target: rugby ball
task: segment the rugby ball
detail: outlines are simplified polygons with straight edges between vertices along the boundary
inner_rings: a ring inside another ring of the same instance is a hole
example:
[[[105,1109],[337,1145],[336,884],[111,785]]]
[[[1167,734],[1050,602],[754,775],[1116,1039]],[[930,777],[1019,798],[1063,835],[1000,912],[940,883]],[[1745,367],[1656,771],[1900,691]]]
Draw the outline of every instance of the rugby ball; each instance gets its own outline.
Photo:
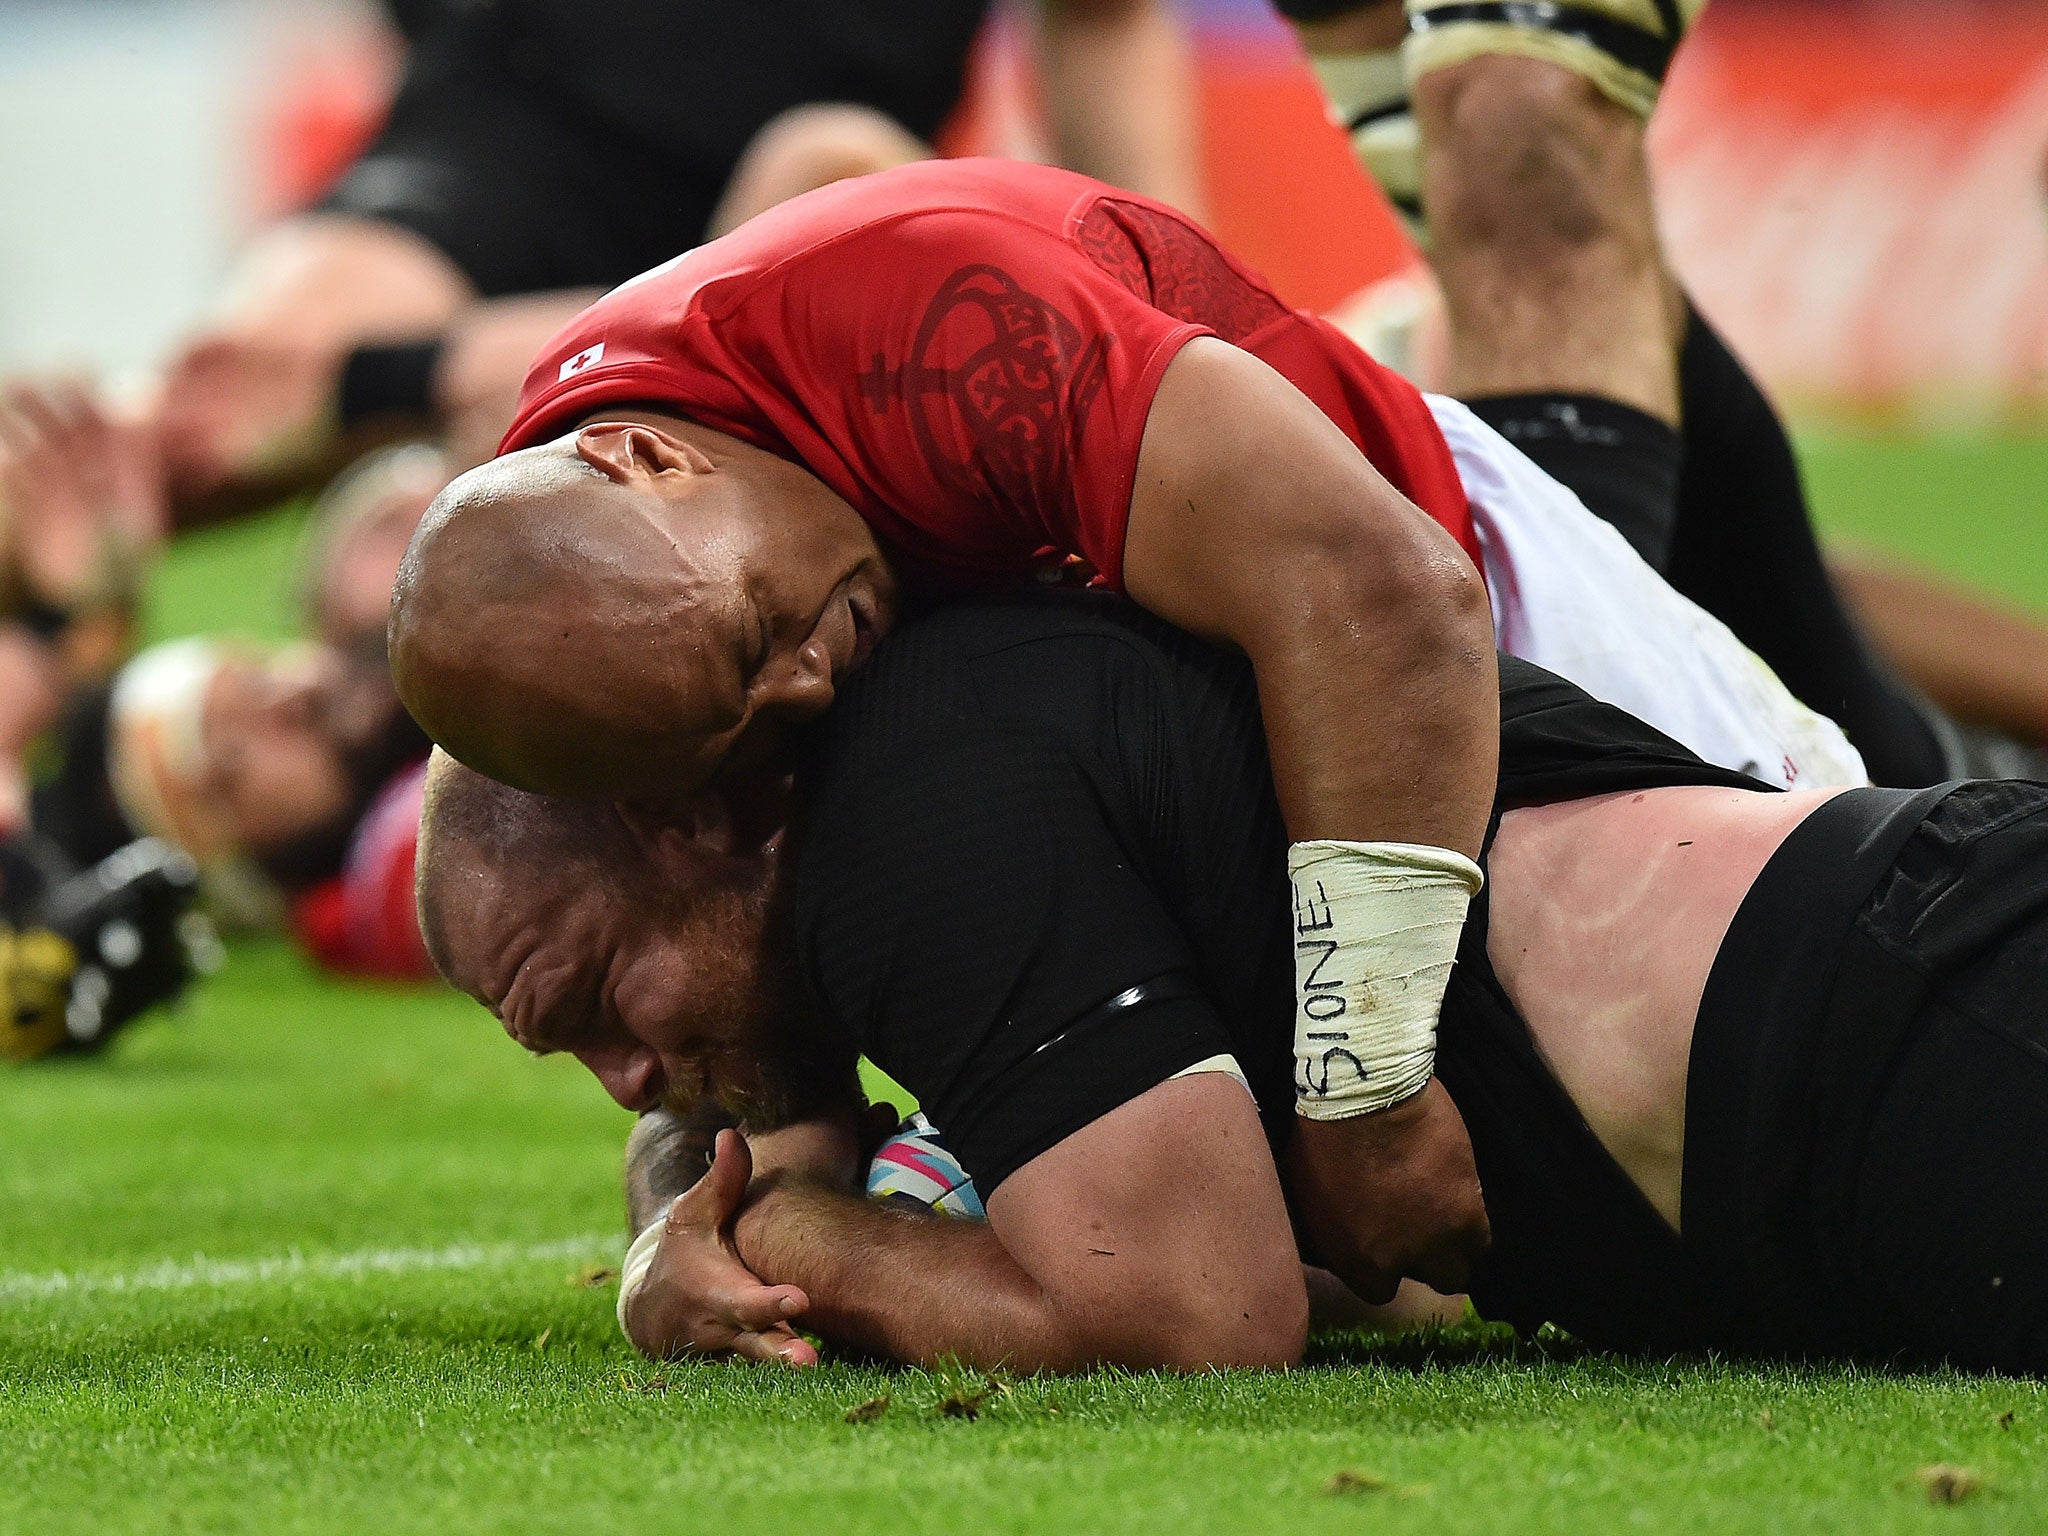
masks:
[[[887,1203],[918,1206],[951,1218],[978,1221],[986,1220],[984,1208],[970,1176],[946,1146],[935,1128],[922,1113],[909,1116],[878,1150],[869,1167],[866,1184],[868,1197]]]

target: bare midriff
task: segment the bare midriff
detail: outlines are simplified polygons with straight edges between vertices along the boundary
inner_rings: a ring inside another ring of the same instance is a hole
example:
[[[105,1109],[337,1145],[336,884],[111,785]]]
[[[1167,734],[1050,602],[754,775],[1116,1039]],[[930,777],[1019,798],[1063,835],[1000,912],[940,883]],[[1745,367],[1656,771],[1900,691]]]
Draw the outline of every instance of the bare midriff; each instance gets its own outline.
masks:
[[[1607,1151],[1675,1230],[1679,1223],[1686,1087],[1693,1030],[1707,976],[1736,911],[1761,870],[1792,830],[1835,790],[1771,794],[1690,785],[1631,792],[1512,811],[1504,817],[1488,860],[1491,916],[1488,951],[1495,973],[1530,1030],[1535,1047]]]

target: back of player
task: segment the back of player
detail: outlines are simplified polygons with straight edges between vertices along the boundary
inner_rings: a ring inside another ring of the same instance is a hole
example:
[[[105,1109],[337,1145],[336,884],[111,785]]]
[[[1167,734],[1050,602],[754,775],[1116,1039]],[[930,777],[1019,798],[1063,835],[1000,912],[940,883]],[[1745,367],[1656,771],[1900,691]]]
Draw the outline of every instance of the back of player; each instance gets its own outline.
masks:
[[[650,402],[802,463],[857,509],[913,570],[953,587],[1015,582],[1055,548],[1084,556],[1093,578],[1120,588],[1124,533],[1143,430],[1160,377],[1184,344],[1214,334],[1260,357],[1311,398],[1401,491],[1479,556],[1456,467],[1422,395],[1317,318],[1290,307],[1175,210],[1056,168],[999,161],[928,161],[810,192],[617,289],[574,320],[539,354],[503,449],[533,446],[607,406]]]
[[[986,1201],[1009,1175],[1068,1135],[1170,1078],[1193,1071],[1235,1070],[1252,1090],[1276,1154],[1293,1129],[1294,941],[1282,829],[1248,666],[1130,608],[1084,593],[948,608],[892,637],[835,706],[806,777],[810,805],[797,879],[798,946],[817,995],[869,1056],[916,1094]],[[1672,1345],[1700,1324],[1697,1273],[1672,1234],[1576,1112],[1493,979],[1480,906],[1446,998],[1436,1064],[1469,1126],[1496,1236],[1471,1286],[1486,1315],[1530,1327],[1549,1320],[1621,1347]],[[1539,670],[1502,658],[1502,805],[1675,784],[1763,787],[1699,760],[1643,725]]]

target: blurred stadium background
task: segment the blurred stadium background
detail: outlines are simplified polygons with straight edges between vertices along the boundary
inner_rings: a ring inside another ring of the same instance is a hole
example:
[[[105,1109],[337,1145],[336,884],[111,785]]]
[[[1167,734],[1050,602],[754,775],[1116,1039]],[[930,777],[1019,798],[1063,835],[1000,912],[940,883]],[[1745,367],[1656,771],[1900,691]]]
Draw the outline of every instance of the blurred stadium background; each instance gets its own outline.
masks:
[[[2032,0],[1717,0],[1684,52],[1658,118],[1655,149],[1668,235],[1680,269],[1733,339],[1796,409],[1947,426],[2039,423],[2048,409],[2048,10]],[[367,0],[0,0],[0,247],[0,371],[54,365],[133,367],[155,359],[208,294],[239,234],[317,193],[373,129],[397,57]],[[1414,257],[1332,132],[1291,39],[1263,0],[1184,0],[1198,43],[1208,186],[1216,232],[1269,273],[1294,302],[1325,308]],[[1043,150],[1011,25],[997,24],[984,43],[975,87],[942,147],[1032,156]]]
[[[1805,431],[1819,515],[1832,530],[1872,540],[2023,601],[2048,605],[2048,544],[2033,513],[2048,407],[2048,9],[2034,0],[1717,0],[1682,54],[1656,123],[1653,148],[1668,242],[1690,286]],[[370,0],[0,0],[0,278],[0,375],[53,368],[119,372],[156,361],[206,300],[243,233],[315,195],[373,130],[398,57]],[[1206,185],[1215,229],[1301,303],[1326,308],[1417,260],[1385,206],[1329,127],[1292,39],[1261,0],[1183,0],[1197,43]],[[942,140],[946,150],[1038,155],[1043,144],[1014,20],[989,28],[968,99]],[[1932,490],[1945,505],[1973,507],[1969,522],[1917,515]]]
[[[143,1029],[107,1057],[0,1081],[0,1423],[12,1476],[0,1479],[0,1529],[503,1529],[713,1517],[741,1529],[1091,1528],[1475,1530],[1918,1528],[1931,1521],[2016,1529],[2047,1488],[2048,1396],[2022,1383],[1611,1364],[1543,1347],[1494,1354],[1478,1343],[1365,1356],[1365,1369],[1262,1380],[1001,1385],[840,1367],[807,1381],[645,1369],[615,1336],[606,1286],[621,1117],[569,1063],[527,1063],[459,1000],[322,979],[280,942],[250,943],[174,1022]],[[1822,521],[2048,611],[2048,7],[2039,0],[1715,0],[1666,93],[1653,144],[1670,242],[1690,283],[1793,413]],[[0,0],[0,371],[137,369],[159,358],[209,296],[241,234],[315,194],[372,129],[396,60],[371,5],[354,0]],[[1332,130],[1290,40],[1260,0],[1186,0],[1198,41],[1211,221],[1298,302],[1328,307],[1416,258]],[[150,592],[150,632],[288,627],[293,514],[181,540]],[[995,27],[946,149],[1032,154],[1040,139],[1012,23]],[[1916,1471],[1967,1462],[1994,1492],[1967,1511],[1927,1508]],[[844,1409],[893,1391],[890,1420],[850,1430]]]

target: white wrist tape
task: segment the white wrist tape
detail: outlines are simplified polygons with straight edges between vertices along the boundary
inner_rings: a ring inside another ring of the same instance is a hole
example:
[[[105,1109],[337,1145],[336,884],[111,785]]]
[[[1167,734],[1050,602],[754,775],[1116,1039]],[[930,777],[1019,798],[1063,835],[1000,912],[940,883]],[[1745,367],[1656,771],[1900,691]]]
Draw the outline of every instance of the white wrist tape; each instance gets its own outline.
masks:
[[[674,1201],[673,1197],[661,1205],[654,1216],[631,1241],[621,1264],[617,1315],[622,1334],[627,1332],[626,1321],[628,1305],[643,1283],[652,1265]]]
[[[1483,873],[1472,860],[1451,850],[1412,844],[1311,841],[1291,845],[1288,864],[1293,887],[1297,999],[1295,1042],[1297,1113],[1312,1120],[1341,1120],[1392,1106],[1425,1087],[1433,1070],[1437,1022],[1471,899],[1483,885]]]

